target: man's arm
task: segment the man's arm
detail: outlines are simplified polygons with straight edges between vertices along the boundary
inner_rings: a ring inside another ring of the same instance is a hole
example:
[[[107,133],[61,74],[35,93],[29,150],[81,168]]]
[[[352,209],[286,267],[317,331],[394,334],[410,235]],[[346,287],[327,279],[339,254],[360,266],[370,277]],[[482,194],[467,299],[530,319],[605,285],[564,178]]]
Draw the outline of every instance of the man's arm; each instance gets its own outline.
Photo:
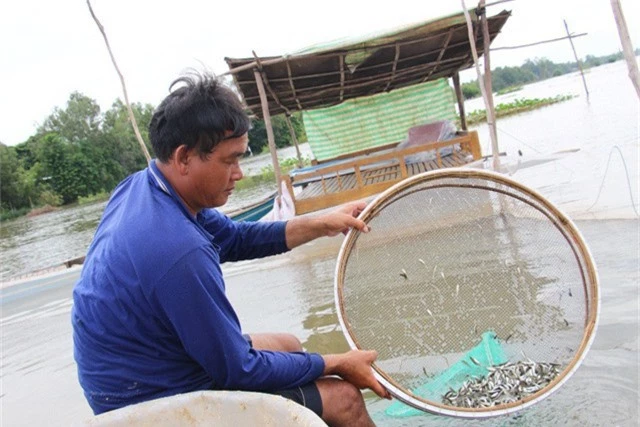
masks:
[[[363,232],[368,232],[368,228],[362,220],[356,218],[363,210],[366,205],[366,202],[356,202],[354,203],[345,205],[330,213],[314,216],[307,215],[293,218],[287,222],[285,230],[287,248],[292,249],[320,237],[326,236],[330,237],[341,233],[345,233],[351,228],[355,228]]]

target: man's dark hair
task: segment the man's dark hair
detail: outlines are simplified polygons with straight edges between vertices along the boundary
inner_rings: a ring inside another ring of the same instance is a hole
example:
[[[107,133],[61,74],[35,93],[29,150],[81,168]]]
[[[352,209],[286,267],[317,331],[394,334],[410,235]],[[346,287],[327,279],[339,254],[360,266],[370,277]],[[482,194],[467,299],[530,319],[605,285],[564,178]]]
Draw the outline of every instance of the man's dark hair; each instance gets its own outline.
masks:
[[[149,126],[149,136],[157,159],[162,162],[168,161],[175,149],[184,144],[190,149],[196,148],[202,158],[208,156],[221,141],[241,136],[250,130],[251,123],[237,95],[229,88],[225,86],[216,78],[208,74],[190,73],[175,80],[170,86],[170,93],[155,110]],[[177,89],[172,90],[176,85],[180,85]]]

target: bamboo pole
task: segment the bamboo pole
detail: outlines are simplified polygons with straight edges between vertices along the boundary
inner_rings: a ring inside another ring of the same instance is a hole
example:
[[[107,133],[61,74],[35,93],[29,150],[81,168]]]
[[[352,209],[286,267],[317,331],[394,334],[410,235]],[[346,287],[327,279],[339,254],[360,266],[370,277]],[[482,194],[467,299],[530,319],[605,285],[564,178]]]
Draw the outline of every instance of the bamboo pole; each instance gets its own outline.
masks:
[[[459,110],[459,114],[461,125],[462,130],[466,131],[468,130],[466,121],[466,117],[464,103],[464,99],[461,87],[459,74],[457,71],[452,77]]]
[[[576,52],[575,47],[572,40],[571,34],[570,34],[566,20],[563,20],[567,35],[569,39],[578,67],[580,71],[587,99],[587,103],[589,100],[589,93],[581,62],[580,61]]]
[[[492,145],[494,156],[498,151],[498,145],[497,130],[495,120],[495,108],[493,100],[492,83],[492,74],[490,66],[490,46],[491,42],[486,13],[486,9],[483,9],[481,16],[481,20],[483,36],[484,52],[484,62],[485,72],[484,76],[485,80],[485,87],[488,105],[494,117],[493,123],[488,129],[493,133],[492,142],[495,141],[495,147]],[[484,8],[484,0],[480,0],[479,7]],[[494,167],[496,166],[494,158]],[[499,160],[498,162],[498,168],[499,166]]]
[[[535,42],[521,45],[509,46],[495,47],[491,48],[491,51],[508,50],[513,49],[517,49],[526,47],[530,47],[538,45],[543,44],[569,39],[574,39],[580,37],[585,36],[589,33],[580,33],[578,34],[571,35],[567,37],[562,37]]]
[[[299,147],[295,131],[290,120],[290,118],[289,114],[285,114],[286,123],[288,127],[292,141],[294,144],[296,151],[298,162],[298,167],[301,169],[304,165],[301,153]]]
[[[611,4],[618,31],[620,37],[624,55],[627,65],[629,73],[629,76],[634,86],[639,99],[640,97],[640,74],[638,70],[638,66],[633,47],[630,39],[626,21],[623,14],[619,0],[611,0]]]
[[[97,25],[105,41],[106,46],[112,62],[119,77],[121,84],[129,117],[133,127],[136,138],[140,145],[148,164],[151,160],[150,155],[139,131],[135,117],[129,101],[128,95],[123,75],[120,71],[113,54],[106,34],[102,25],[93,11],[90,0],[87,0],[87,4],[92,17]]]
[[[487,99],[487,95],[483,77],[478,62],[478,57],[475,42],[475,38],[473,34],[473,26],[467,9],[464,0],[461,0],[461,2],[467,25],[468,35],[470,45],[478,78],[479,84],[483,97],[487,119],[487,123],[489,124],[491,143],[493,158],[493,168],[496,172],[500,170],[499,150],[497,140],[495,133],[491,131],[491,127],[495,125],[495,115]]]
[[[268,143],[271,155],[277,186],[278,195],[282,197],[282,192],[280,184],[281,178],[281,172],[276,150],[275,141],[269,110],[268,103],[262,79],[259,70],[254,69],[254,75],[260,96],[264,121],[268,139]]]

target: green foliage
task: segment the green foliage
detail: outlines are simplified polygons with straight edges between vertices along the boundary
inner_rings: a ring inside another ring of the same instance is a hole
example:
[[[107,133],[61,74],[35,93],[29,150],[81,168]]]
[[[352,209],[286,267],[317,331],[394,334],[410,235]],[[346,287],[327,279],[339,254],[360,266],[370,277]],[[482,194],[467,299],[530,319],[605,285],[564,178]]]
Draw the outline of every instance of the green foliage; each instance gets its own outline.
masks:
[[[4,210],[0,211],[0,222],[8,220],[17,218],[26,214],[30,211],[30,208],[22,208],[20,209]]]
[[[20,178],[21,172],[19,164],[17,160],[17,155],[13,147],[8,147],[4,145],[0,145],[0,204],[3,209],[10,210],[23,205],[20,182]]]
[[[518,99],[510,103],[500,103],[495,107],[496,117],[502,117],[518,113],[535,109],[540,107],[549,105],[567,100],[572,99],[573,95],[558,95],[558,96],[550,98]],[[467,124],[471,125],[486,121],[486,110],[475,110],[466,115]]]
[[[42,172],[46,175],[42,178],[46,180],[54,192],[62,197],[63,203],[71,203],[76,201],[79,195],[83,195],[86,191],[85,185],[89,182],[89,177],[84,177],[86,162],[77,151],[72,149],[71,145],[56,134],[51,133],[44,136],[41,147],[39,151],[39,160],[43,167]]]
[[[249,140],[249,147],[253,153],[260,153],[268,151],[268,139],[264,121],[260,120],[254,120],[252,129],[248,132]],[[271,120],[276,148],[281,148],[293,145],[290,132],[284,114],[271,117]],[[291,124],[295,132],[296,138],[299,143],[306,142],[307,138],[305,133],[301,115],[300,113],[294,113],[290,118]]]
[[[38,134],[55,133],[70,143],[74,143],[83,140],[89,139],[98,134],[100,127],[100,108],[96,101],[78,92],[73,92],[70,97],[64,110],[56,107],[53,112],[44,122],[38,130]]]
[[[102,143],[110,148],[108,155],[112,156],[121,172],[117,174],[126,176],[136,171],[146,167],[146,159],[133,130],[126,106],[118,99],[104,115],[102,138]],[[132,103],[131,108],[141,135],[149,152],[153,153],[149,140],[148,130],[154,109],[153,105],[147,104]]]
[[[40,206],[52,206],[56,207],[61,206],[63,201],[61,196],[54,192],[50,190],[45,190],[39,195]]]
[[[475,81],[461,84],[461,88],[464,99],[471,99],[477,97],[481,95],[481,91],[478,83],[477,80]]]
[[[108,199],[109,197],[109,193],[102,191],[101,192],[84,197],[79,197],[77,203],[78,201],[78,205],[82,205],[94,203],[99,201],[103,201]]]
[[[492,88],[493,92],[501,93],[508,88],[519,87],[526,84],[577,71],[579,70],[578,64],[574,62],[561,63],[557,64],[545,58],[536,58],[532,60],[528,59],[521,67],[499,67],[491,71],[492,77]],[[582,62],[583,69],[619,60],[623,58],[623,54],[620,52],[615,54],[599,57],[587,55]],[[481,96],[481,92],[477,80],[461,84],[464,99],[469,99]]]
[[[236,183],[236,189],[240,190],[271,182],[275,183],[275,173],[273,165],[269,164],[261,169],[260,173],[252,176],[246,176],[241,180]],[[283,175],[298,167],[298,159],[294,157],[292,157],[285,159],[279,159],[280,168]],[[303,167],[311,165],[311,160],[307,157],[303,157]]]
[[[498,91],[497,90],[497,95],[501,95],[517,91],[522,89],[522,87],[521,85],[518,85],[514,86],[510,86]]]
[[[1,211],[12,217],[11,212],[20,212],[45,205],[54,206],[71,203],[80,199],[84,201],[107,194],[126,176],[145,167],[146,160],[133,131],[126,106],[118,99],[103,116],[95,101],[75,91],[70,97],[64,109],[56,108],[34,135],[25,142],[14,147],[0,146],[0,189],[2,196]],[[142,135],[148,145],[148,126],[154,110],[154,106],[133,103],[132,109]]]

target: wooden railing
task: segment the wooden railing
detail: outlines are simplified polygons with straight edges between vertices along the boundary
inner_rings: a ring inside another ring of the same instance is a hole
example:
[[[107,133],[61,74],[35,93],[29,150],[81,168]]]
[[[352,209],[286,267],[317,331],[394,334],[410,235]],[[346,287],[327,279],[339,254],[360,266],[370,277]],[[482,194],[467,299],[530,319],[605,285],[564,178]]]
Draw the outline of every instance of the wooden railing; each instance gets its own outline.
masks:
[[[481,152],[477,132],[469,131],[449,140],[422,144],[407,148],[394,150],[376,154],[372,153],[350,159],[342,159],[339,163],[317,168],[312,171],[283,176],[285,182],[293,199],[297,215],[315,211],[377,194],[411,175],[408,169],[407,157],[428,152],[435,152],[436,169],[452,165],[460,165],[470,162],[465,158],[470,155],[472,161],[481,159]],[[441,154],[441,148],[453,147],[454,162],[445,163]],[[298,186],[308,186],[296,196],[293,189]]]

